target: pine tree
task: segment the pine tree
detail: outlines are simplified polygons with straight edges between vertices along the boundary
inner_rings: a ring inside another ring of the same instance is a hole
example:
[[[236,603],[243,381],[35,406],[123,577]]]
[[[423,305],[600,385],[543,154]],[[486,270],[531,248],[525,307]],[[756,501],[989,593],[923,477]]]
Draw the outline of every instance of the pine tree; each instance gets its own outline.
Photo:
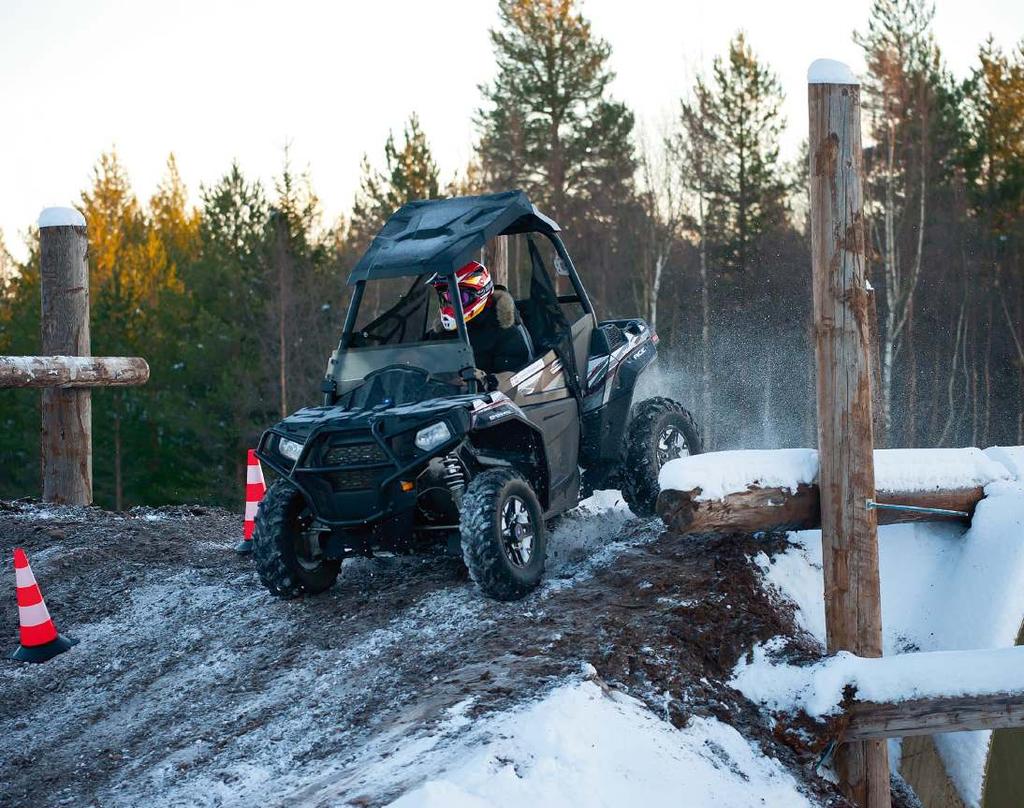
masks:
[[[236,161],[214,185],[200,187],[201,210],[198,215],[198,251],[194,259],[177,266],[184,288],[184,299],[171,335],[169,365],[163,369],[173,404],[161,424],[166,442],[171,443],[177,481],[172,490],[162,492],[166,501],[205,501],[238,507],[240,485],[244,480],[245,450],[276,415],[266,358],[256,337],[266,329],[267,310],[266,253],[269,207],[261,183],[247,180]],[[153,209],[153,221],[161,221],[160,206]]]
[[[297,176],[292,170],[286,149],[284,169],[275,184],[277,197],[269,219],[266,249],[266,282],[268,309],[263,335],[268,363],[272,356],[276,367],[276,398],[282,418],[293,408],[291,402],[309,404],[316,393],[330,342],[336,338],[336,322],[331,304],[337,299],[339,282],[328,271],[328,239],[321,233],[319,201],[314,193],[308,172]]]
[[[194,261],[198,257],[200,248],[200,213],[188,206],[187,190],[180,175],[174,154],[169,154],[166,165],[166,173],[149,202],[150,229],[151,237],[158,240],[166,256],[169,274],[177,280],[180,267]]]
[[[499,0],[499,25],[490,32],[499,72],[491,84],[481,88],[488,105],[477,113],[481,137],[478,148],[486,185],[493,190],[524,189],[535,202],[564,224],[582,217],[584,210],[589,219],[608,219],[615,205],[630,198],[636,165],[632,140],[634,117],[624,105],[609,98],[606,91],[614,76],[608,65],[611,50],[608,43],[594,35],[576,0]]]
[[[16,271],[14,260],[7,249],[2,230],[0,230],[0,296],[3,296],[9,284],[13,281]]]
[[[1004,408],[992,398],[991,390],[1017,387],[1017,425],[1006,437],[1011,440],[1024,440],[1024,419],[1019,414],[1024,405],[1024,336],[1021,325],[1024,314],[1024,113],[1024,41],[1008,55],[989,40],[979,50],[978,64],[961,87],[964,117],[964,133],[961,160],[972,214],[971,224],[976,231],[979,268],[964,289],[982,289],[975,317],[983,323],[980,357],[975,360],[970,376],[981,381],[971,385],[970,398],[974,405],[969,436],[973,445],[990,442],[989,429],[994,413]]]
[[[439,172],[426,137],[421,127],[418,116],[413,112],[405,126],[401,148],[396,144],[394,133],[390,131],[384,147],[385,167],[383,171],[376,171],[365,154],[362,161],[362,175],[359,192],[354,203],[350,226],[350,238],[364,249],[390,214],[411,200],[432,199],[440,197]]]
[[[759,61],[741,31],[730,43],[727,56],[714,58],[711,83],[701,77],[697,79],[692,100],[682,103],[681,121],[684,135],[688,181],[699,193],[707,208],[703,213],[702,239],[708,239],[718,263],[744,274],[756,263],[758,241],[785,223],[787,186],[777,144],[786,122],[780,111],[784,98],[777,76]]]
[[[151,315],[157,303],[160,289],[159,277],[167,264],[159,255],[160,267],[153,271],[153,255],[149,252],[146,221],[127,174],[115,151],[102,154],[94,169],[92,186],[81,197],[90,239],[89,254],[92,350],[97,354],[146,356],[152,322]],[[125,446],[126,432],[134,432],[142,413],[139,403],[145,392],[117,390],[99,390],[94,393],[95,485],[96,499],[120,509],[125,505],[125,479],[125,456],[132,453]]]
[[[0,455],[3,459],[3,471],[0,475],[0,498],[15,498],[39,491],[41,487],[39,453],[40,391],[30,389],[0,391]],[[0,355],[37,355],[40,350],[40,272],[37,231],[33,228],[29,244],[30,254],[24,264],[9,264],[12,271],[5,286],[0,289]]]
[[[964,162],[973,203],[979,211],[992,212],[991,230],[996,233],[1006,232],[1024,219],[1024,41],[1009,56],[990,39],[979,50],[979,63],[964,85],[967,137],[965,147]]]

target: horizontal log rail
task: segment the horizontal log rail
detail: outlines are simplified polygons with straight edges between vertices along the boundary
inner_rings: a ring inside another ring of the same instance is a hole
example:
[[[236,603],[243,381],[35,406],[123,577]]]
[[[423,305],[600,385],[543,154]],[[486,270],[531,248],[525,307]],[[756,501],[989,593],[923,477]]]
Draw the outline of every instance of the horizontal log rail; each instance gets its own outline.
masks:
[[[843,742],[965,731],[1024,727],[1024,692],[977,696],[961,696],[921,699],[890,703],[854,702],[848,708],[849,722],[841,738]]]
[[[140,357],[40,356],[0,356],[0,388],[54,388],[67,389],[93,387],[110,387],[133,386],[144,384],[149,379],[150,371],[148,363]]]
[[[834,744],[966,731],[1024,728],[1024,646],[958,651],[927,651],[872,658],[847,655],[828,656],[808,666],[781,661],[768,663],[779,668],[777,677],[759,661],[752,669],[739,668],[733,684],[760,705],[787,705],[770,708],[775,721],[775,734],[797,750],[824,754]],[[807,712],[807,705],[814,705],[814,713]],[[836,706],[823,710],[830,702]]]
[[[669,529],[677,533],[750,533],[775,529],[798,530],[819,528],[821,524],[820,495],[817,485],[800,484],[796,491],[774,487],[767,488],[751,487],[747,491],[729,494],[722,499],[700,500],[700,489],[689,491],[663,490],[657,501],[657,511]],[[985,494],[981,486],[960,489],[925,491],[878,491],[874,501],[883,504],[895,504],[966,512],[970,517]],[[910,511],[879,509],[877,513],[878,524],[884,524],[944,520],[958,521],[956,517]]]

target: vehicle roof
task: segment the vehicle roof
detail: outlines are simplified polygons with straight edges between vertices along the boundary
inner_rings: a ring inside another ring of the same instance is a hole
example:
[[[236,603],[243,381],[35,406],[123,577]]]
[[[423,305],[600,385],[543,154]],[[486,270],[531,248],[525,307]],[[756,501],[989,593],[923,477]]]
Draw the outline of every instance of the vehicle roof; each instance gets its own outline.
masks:
[[[368,280],[437,273],[448,276],[477,256],[488,240],[499,235],[535,232],[550,234],[561,230],[555,222],[538,211],[521,189],[493,194],[409,202],[392,214],[351,273],[348,284]]]

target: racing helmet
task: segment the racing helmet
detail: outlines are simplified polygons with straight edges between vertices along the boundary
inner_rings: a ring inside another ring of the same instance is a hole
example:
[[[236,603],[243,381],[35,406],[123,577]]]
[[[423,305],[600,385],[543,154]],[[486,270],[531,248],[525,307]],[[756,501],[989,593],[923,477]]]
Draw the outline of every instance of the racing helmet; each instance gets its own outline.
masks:
[[[467,323],[485,309],[493,293],[493,283],[488,268],[476,261],[471,261],[457,271],[456,276],[464,317]],[[451,331],[456,329],[456,321],[447,278],[436,275],[430,280],[439,296],[440,306],[440,317],[442,325],[445,329]]]

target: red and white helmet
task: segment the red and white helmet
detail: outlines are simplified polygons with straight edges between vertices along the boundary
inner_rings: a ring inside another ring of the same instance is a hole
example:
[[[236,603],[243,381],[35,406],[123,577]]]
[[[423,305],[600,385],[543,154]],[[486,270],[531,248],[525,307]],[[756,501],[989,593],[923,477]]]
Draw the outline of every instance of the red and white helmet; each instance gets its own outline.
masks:
[[[464,317],[467,323],[485,309],[493,293],[493,283],[488,268],[476,261],[471,261],[457,271],[456,276]],[[453,304],[450,297],[447,279],[436,275],[431,281],[440,298],[440,316],[443,328],[450,331],[456,329],[456,323]]]

